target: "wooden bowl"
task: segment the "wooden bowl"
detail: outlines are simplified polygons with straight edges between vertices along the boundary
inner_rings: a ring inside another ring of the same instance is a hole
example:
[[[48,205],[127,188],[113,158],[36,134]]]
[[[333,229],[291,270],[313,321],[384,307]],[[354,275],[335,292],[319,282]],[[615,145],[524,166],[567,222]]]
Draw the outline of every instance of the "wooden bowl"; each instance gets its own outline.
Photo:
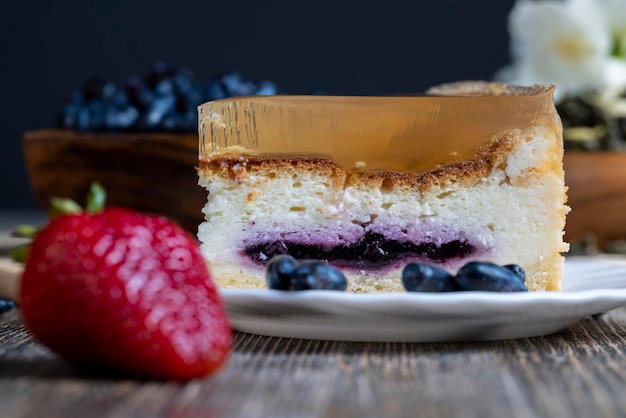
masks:
[[[144,133],[122,134],[100,133],[80,133],[64,130],[39,130],[26,133],[23,138],[23,145],[30,183],[36,199],[42,208],[47,209],[51,198],[56,196],[71,198],[84,205],[88,188],[93,181],[99,181],[107,190],[107,204],[129,207],[140,211],[165,215],[177,221],[194,235],[203,219],[201,209],[206,203],[207,191],[199,186],[196,168],[198,161],[198,136],[191,134]]]
[[[566,151],[564,161],[566,183],[569,188],[568,193],[568,204],[572,209],[567,218],[565,233],[565,240],[574,244],[579,243],[590,237],[596,241],[599,249],[603,250],[608,242],[626,239],[626,153],[608,152]]]

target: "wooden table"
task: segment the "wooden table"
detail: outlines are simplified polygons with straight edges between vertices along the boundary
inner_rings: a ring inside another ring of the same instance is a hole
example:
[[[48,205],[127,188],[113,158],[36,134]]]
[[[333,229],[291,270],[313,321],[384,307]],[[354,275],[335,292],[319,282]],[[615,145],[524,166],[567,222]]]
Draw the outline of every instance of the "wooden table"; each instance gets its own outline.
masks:
[[[529,417],[626,417],[626,307],[595,318],[589,317],[557,334],[535,338],[475,343],[353,343],[272,338],[240,333],[236,334],[228,363],[213,376],[185,383],[128,380],[118,376],[92,374],[74,369],[34,340],[23,326],[15,309],[0,315],[0,417],[7,417],[296,417]]]
[[[214,376],[184,384],[134,381],[110,376],[91,375],[76,371],[32,339],[21,323],[15,310],[0,315],[0,416],[7,417],[295,417],[400,417],[404,416],[455,417],[626,417],[626,309],[619,309],[597,319],[589,318],[556,335],[536,338],[479,343],[352,343],[272,338],[238,333],[235,338],[229,362]]]

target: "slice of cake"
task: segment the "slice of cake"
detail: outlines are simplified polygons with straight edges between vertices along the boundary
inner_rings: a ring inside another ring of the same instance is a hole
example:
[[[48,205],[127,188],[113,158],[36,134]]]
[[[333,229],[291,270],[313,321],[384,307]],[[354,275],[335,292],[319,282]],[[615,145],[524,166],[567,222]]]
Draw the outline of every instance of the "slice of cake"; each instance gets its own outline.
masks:
[[[428,97],[294,97],[240,98],[207,103],[199,107],[200,152],[199,183],[208,190],[208,201],[203,210],[206,221],[199,226],[201,249],[219,285],[224,288],[265,288],[265,263],[275,255],[288,253],[299,259],[321,259],[341,269],[348,278],[351,292],[403,291],[400,272],[409,261],[432,262],[453,272],[469,260],[484,260],[502,264],[516,263],[525,268],[529,290],[559,290],[565,250],[563,231],[567,209],[562,163],[563,149],[561,123],[553,104],[553,87],[520,88],[490,83],[458,83],[431,90]]]

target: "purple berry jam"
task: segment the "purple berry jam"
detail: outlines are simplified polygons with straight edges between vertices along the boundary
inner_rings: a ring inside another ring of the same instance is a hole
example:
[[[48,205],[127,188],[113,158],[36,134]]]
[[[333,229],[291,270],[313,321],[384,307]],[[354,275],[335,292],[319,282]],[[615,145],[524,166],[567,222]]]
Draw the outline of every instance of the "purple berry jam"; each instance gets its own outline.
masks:
[[[387,266],[397,261],[405,259],[414,259],[429,260],[440,263],[451,259],[465,257],[475,252],[475,247],[467,242],[459,240],[454,240],[438,245],[429,242],[417,244],[386,239],[382,234],[367,232],[361,240],[352,244],[339,246],[328,249],[318,245],[313,245],[284,241],[265,242],[248,247],[244,250],[244,254],[256,263],[264,264],[273,257],[282,254],[287,254],[297,259],[307,259],[318,260],[332,264],[339,267],[358,268],[378,268]]]

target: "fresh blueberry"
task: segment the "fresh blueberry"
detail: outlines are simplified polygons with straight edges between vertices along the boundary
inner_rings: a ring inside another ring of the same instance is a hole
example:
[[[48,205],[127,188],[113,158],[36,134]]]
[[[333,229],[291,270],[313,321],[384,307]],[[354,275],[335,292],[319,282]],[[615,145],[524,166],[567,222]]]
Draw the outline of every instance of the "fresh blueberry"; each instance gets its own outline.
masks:
[[[88,102],[87,107],[89,114],[89,130],[96,131],[100,131],[104,129],[105,125],[105,121],[108,104],[104,100],[100,99],[95,99]]]
[[[158,82],[154,88],[155,95],[158,97],[169,96],[174,94],[175,88],[173,81],[169,79],[165,79]]]
[[[58,126],[61,128],[72,129],[76,129],[77,125],[77,121],[78,113],[82,107],[80,104],[72,102],[68,102],[63,105],[58,121]]]
[[[456,274],[456,283],[464,290],[485,291],[508,292],[527,291],[527,288],[516,273],[509,269],[490,262],[480,262],[470,262],[461,267]]]
[[[111,97],[110,102],[112,105],[118,108],[124,108],[131,105],[129,98],[125,91],[121,90],[119,90]]]
[[[15,307],[15,303],[13,301],[2,299],[0,299],[0,313],[3,313],[12,309]]]
[[[255,95],[275,95],[279,92],[276,86],[273,82],[269,81],[263,81],[258,84],[257,89],[255,93]]]
[[[176,88],[179,91],[183,91],[193,87],[194,83],[194,77],[195,79],[193,72],[189,68],[185,67],[178,67],[175,72],[172,78]]]
[[[347,290],[347,279],[339,270],[329,265],[316,261],[307,261],[300,264],[296,269],[292,278],[292,286],[294,290]]]
[[[128,79],[126,86],[126,92],[132,104],[140,110],[147,109],[154,98],[154,93],[145,82],[141,78],[137,77],[132,77]]]
[[[76,124],[75,128],[79,131],[88,131],[91,129],[90,116],[90,110],[86,107],[81,107],[77,110],[75,122]]]
[[[405,289],[412,292],[447,292],[460,290],[455,283],[453,275],[448,272],[444,269],[433,265],[421,263],[409,263],[404,268],[402,274],[402,282]]]
[[[137,121],[139,117],[139,112],[135,108],[131,106],[127,106],[126,108],[120,109],[111,108],[107,111],[105,122],[107,130],[112,131],[125,130],[129,130]]]
[[[172,95],[168,95],[156,98],[151,103],[144,116],[144,127],[150,130],[158,129],[164,117],[172,112],[176,105],[176,97]]]
[[[232,72],[226,74],[221,77],[221,81],[224,86],[226,92],[228,96],[249,96],[254,94],[257,88],[251,81],[244,79],[242,75],[238,72]]]
[[[266,266],[266,279],[268,288],[279,290],[290,290],[292,277],[298,265],[298,263],[296,259],[288,255],[278,255],[269,260]]]
[[[525,282],[526,276],[524,269],[519,265],[517,264],[509,264],[502,266],[514,272],[519,278],[522,282],[523,283]]]

